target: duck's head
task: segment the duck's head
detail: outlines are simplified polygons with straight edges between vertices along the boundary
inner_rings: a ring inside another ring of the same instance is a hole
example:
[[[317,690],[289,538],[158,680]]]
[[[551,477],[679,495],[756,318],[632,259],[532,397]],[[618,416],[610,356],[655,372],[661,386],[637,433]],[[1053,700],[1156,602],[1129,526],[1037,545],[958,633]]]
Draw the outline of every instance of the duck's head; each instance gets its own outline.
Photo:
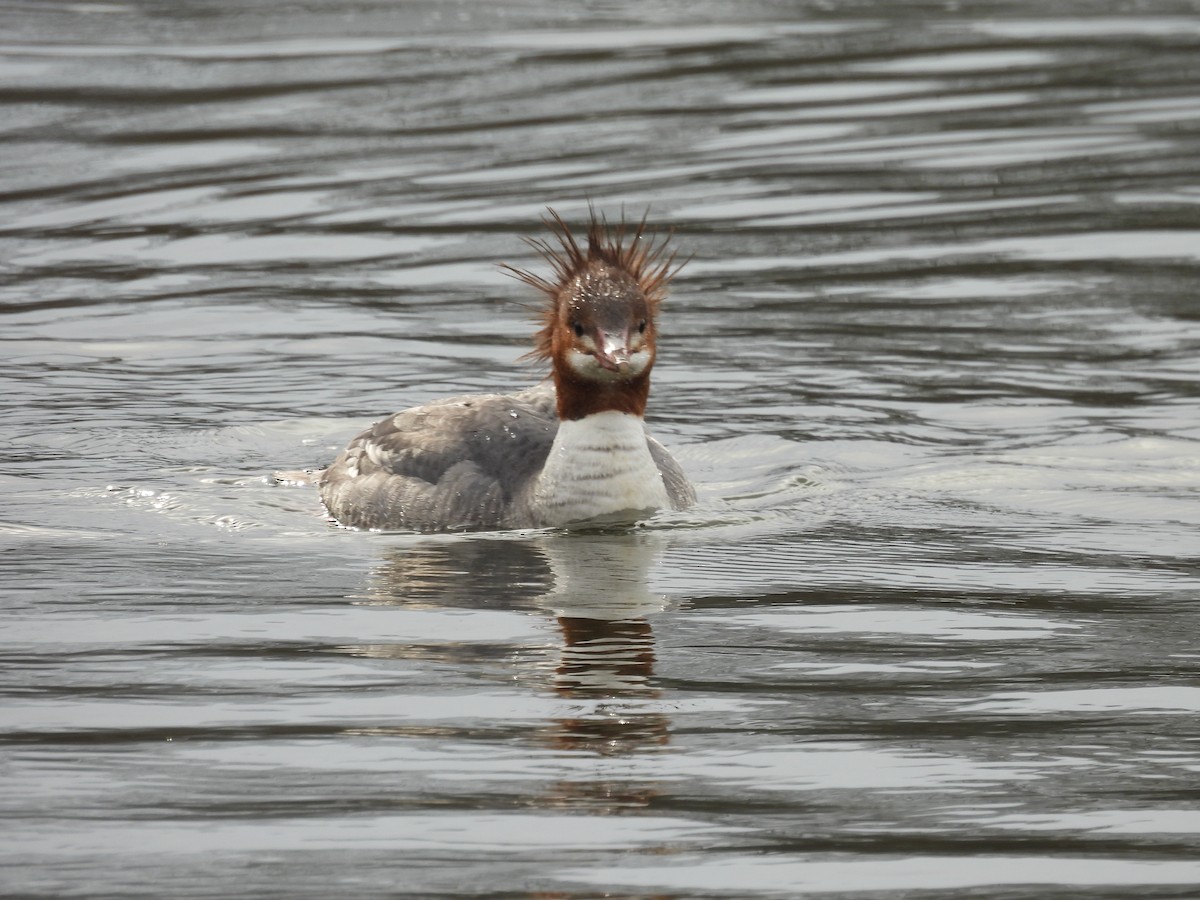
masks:
[[[665,239],[657,242],[646,231],[644,219],[632,229],[622,223],[612,228],[593,212],[588,229],[586,247],[581,247],[562,218],[551,209],[546,221],[559,245],[536,239],[528,241],[554,269],[550,279],[507,266],[509,272],[546,295],[547,302],[541,311],[542,324],[529,357],[551,360],[558,396],[559,418],[578,419],[595,412],[613,410],[643,415],[649,388],[649,377],[656,355],[656,317],[670,280],[678,270]]]

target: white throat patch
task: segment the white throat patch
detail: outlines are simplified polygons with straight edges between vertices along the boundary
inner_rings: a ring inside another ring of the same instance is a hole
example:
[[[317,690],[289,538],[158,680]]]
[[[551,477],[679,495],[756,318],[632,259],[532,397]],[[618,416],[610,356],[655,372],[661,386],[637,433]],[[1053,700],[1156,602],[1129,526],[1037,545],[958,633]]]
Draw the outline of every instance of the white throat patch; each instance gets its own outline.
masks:
[[[590,415],[582,419],[561,421],[548,458],[534,490],[533,502],[544,525],[558,526],[595,520],[634,522],[657,510],[669,507],[670,503],[661,475],[649,451],[642,418],[628,413],[607,411]]]

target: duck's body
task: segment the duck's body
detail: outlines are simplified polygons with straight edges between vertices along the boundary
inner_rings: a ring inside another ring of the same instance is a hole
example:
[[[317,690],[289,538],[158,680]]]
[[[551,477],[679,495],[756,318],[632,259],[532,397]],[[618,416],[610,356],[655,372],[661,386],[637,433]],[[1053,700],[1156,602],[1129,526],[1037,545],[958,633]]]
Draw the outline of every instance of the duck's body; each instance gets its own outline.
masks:
[[[401,412],[382,420],[356,437],[319,479],[320,492],[328,510],[343,525],[366,529],[431,531],[552,527],[613,517],[617,521],[637,519],[659,508],[683,509],[694,503],[694,492],[677,463],[662,445],[646,435],[640,417],[608,411],[561,425],[557,418],[554,386],[545,384],[511,395],[485,394],[451,398]]]
[[[663,508],[684,509],[696,501],[693,488],[666,449],[646,434],[642,419],[654,357],[654,316],[671,274],[670,261],[658,262],[664,245],[653,246],[637,228],[631,246],[623,246],[621,229],[611,238],[602,224],[592,220],[586,251],[578,246],[563,222],[555,216],[562,251],[536,245],[555,267],[559,279],[551,282],[518,270],[517,276],[546,293],[551,301],[534,355],[551,359],[553,381],[513,394],[484,394],[451,398],[394,414],[361,433],[329,467],[316,477],[327,510],[341,524],[355,528],[427,531],[548,527],[637,521]]]

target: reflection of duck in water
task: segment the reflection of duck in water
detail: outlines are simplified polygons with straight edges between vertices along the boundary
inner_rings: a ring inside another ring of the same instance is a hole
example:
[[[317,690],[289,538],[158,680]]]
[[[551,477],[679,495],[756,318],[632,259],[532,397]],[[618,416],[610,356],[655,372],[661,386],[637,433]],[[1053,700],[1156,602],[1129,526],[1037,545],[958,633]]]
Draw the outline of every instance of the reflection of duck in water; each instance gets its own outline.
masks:
[[[547,296],[544,321],[531,356],[551,361],[553,382],[508,395],[488,394],[452,398],[391,415],[360,434],[328,468],[314,476],[327,509],[341,524],[361,528],[420,531],[552,527],[588,522],[633,522],[663,508],[684,509],[696,501],[693,489],[669,452],[644,432],[643,417],[656,350],[656,314],[675,271],[665,241],[655,244],[640,224],[628,234],[623,224],[611,230],[593,215],[584,249],[560,217],[551,211],[550,225],[561,246],[532,242],[554,269],[553,281],[514,268],[515,275]]]
[[[655,658],[654,635],[646,616],[663,608],[664,598],[651,592],[647,584],[650,571],[658,564],[666,540],[655,533],[597,534],[549,534],[530,540],[483,538],[443,540],[395,549],[384,567],[378,570],[367,602],[415,607],[450,606],[478,609],[537,609],[554,614],[563,640],[548,665],[543,654],[526,650],[505,654],[519,682],[541,686],[573,701],[571,716],[557,720],[543,735],[555,745],[615,755],[667,742],[669,720],[663,712],[641,705],[659,694],[653,683]],[[495,665],[497,646],[467,642],[446,649],[458,667],[471,664],[473,652],[481,665]],[[373,657],[404,656],[410,651],[427,657],[430,648],[374,645],[356,651]]]
[[[650,591],[648,583],[650,572],[660,559],[664,540],[656,533],[617,535],[558,535],[539,543],[553,573],[552,589],[537,599],[540,607],[554,611],[565,639],[556,670],[555,687],[563,695],[592,698],[646,696],[657,694],[650,682],[655,658],[653,631],[645,616],[663,609],[665,598]]]

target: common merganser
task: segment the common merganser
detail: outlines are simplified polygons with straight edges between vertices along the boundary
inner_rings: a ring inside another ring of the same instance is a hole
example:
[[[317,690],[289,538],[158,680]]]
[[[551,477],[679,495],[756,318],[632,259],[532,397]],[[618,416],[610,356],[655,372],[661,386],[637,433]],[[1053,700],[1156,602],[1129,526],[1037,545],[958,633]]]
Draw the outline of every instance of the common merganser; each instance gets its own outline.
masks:
[[[656,352],[656,314],[677,268],[664,240],[657,242],[647,233],[645,217],[635,228],[611,227],[593,212],[584,249],[558,214],[551,210],[545,222],[558,242],[527,240],[554,270],[549,278],[505,265],[507,272],[542,293],[546,300],[531,357],[552,362],[552,381],[512,394],[484,394],[455,397],[396,413],[359,434],[329,467],[313,476],[328,512],[340,524],[361,529],[433,531],[532,528],[636,522],[664,508],[683,510],[695,502],[695,491],[670,453],[646,433],[643,419]]]

